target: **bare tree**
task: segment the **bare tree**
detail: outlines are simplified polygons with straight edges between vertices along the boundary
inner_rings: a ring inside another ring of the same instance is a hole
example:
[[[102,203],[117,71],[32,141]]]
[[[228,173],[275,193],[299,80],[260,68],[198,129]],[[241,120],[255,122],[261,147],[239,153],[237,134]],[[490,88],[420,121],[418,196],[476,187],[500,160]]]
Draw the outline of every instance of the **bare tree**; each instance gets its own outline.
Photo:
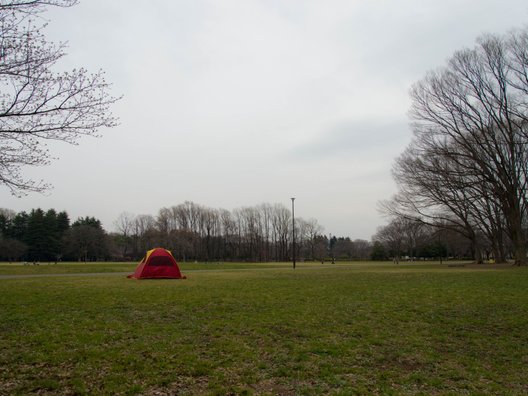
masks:
[[[430,147],[430,142],[427,135],[419,135],[396,161],[393,167],[393,175],[399,187],[399,192],[392,200],[381,203],[381,210],[394,217],[444,228],[457,232],[472,241],[473,255],[477,262],[481,262],[481,250],[477,235],[478,222],[477,221],[479,206],[476,202],[481,199],[480,188],[480,183],[473,178],[453,160],[441,154],[435,146]]]
[[[217,239],[219,235],[220,231],[220,225],[219,214],[217,210],[210,208],[202,208],[202,222],[203,227],[202,240],[205,239],[204,243],[205,247],[205,255],[207,261],[214,258],[218,258]]]
[[[114,225],[119,234],[120,234],[121,240],[118,242],[122,249],[122,257],[126,257],[129,252],[129,248],[133,245],[133,237],[134,227],[136,219],[134,214],[125,211],[119,214],[116,220],[114,221]]]
[[[263,247],[263,261],[269,261],[272,256],[271,247],[271,231],[272,225],[273,207],[267,203],[263,203],[257,207],[259,209],[262,227]]]
[[[395,262],[399,263],[401,256],[403,252],[404,238],[403,234],[404,224],[401,219],[395,218],[388,225],[378,228],[377,232],[373,237],[373,242],[378,242],[382,244],[392,256]]]
[[[238,245],[238,232],[237,223],[234,218],[232,214],[228,210],[224,209],[220,209],[219,214],[220,222],[223,235],[223,257],[224,259],[228,257],[232,258],[237,256],[236,250]]]
[[[153,229],[155,229],[156,222],[153,216],[151,215],[137,215],[134,220],[134,233],[139,236],[141,236]]]
[[[317,257],[316,250],[318,240],[318,236],[322,235],[324,228],[320,225],[316,219],[312,218],[306,221],[299,217],[298,222],[300,230],[299,234],[301,237],[301,244],[306,246],[309,258],[313,260]]]
[[[372,247],[370,242],[366,240],[359,239],[355,239],[353,242],[354,248],[353,257],[354,259],[358,259],[365,260],[369,258],[371,254]]]
[[[273,206],[272,227],[272,237],[275,247],[275,260],[285,260],[288,256],[288,246],[291,241],[291,211],[282,204],[276,204]]]
[[[136,216],[132,213],[124,211],[120,213],[117,218],[114,222],[114,226],[116,227],[117,231],[124,235],[126,237],[130,236],[134,229],[134,226],[136,222]]]
[[[69,7],[76,4],[76,0],[13,0],[0,3],[0,183],[7,187],[16,196],[32,191],[44,191],[48,186],[41,181],[29,180],[22,175],[22,167],[49,164],[53,155],[48,151],[47,142],[53,140],[76,144],[79,138],[86,135],[95,136],[99,127],[112,127],[116,125],[116,118],[112,116],[109,108],[117,99],[109,94],[109,85],[105,80],[102,70],[92,74],[82,68],[60,73],[55,72],[54,68],[58,61],[65,56],[65,43],[54,44],[47,41],[42,31],[45,25],[35,21],[41,21],[40,14],[49,6]]]
[[[152,239],[153,234],[156,234],[156,221],[152,215],[138,215],[134,218],[132,234],[135,240],[134,243],[134,252],[135,256],[144,254],[145,251],[149,250],[154,247]]]
[[[412,105],[410,113],[413,123],[414,138],[408,150],[396,164],[395,173],[400,189],[396,202],[408,216],[414,216],[427,221],[434,219],[464,232],[476,244],[477,234],[486,234],[491,240],[496,255],[500,256],[503,243],[500,239],[504,233],[511,239],[517,264],[527,264],[526,236],[523,226],[527,213],[528,133],[528,109],[526,105],[528,92],[528,32],[515,31],[506,37],[488,35],[480,38],[475,48],[462,50],[454,54],[445,68],[430,73],[411,88]]]

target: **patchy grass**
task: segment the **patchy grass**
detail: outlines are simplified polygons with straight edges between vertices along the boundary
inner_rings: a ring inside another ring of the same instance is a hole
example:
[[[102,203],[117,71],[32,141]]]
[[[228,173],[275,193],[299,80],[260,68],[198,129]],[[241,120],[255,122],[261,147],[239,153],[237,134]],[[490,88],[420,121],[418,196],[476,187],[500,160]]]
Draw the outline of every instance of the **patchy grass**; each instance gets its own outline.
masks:
[[[359,263],[346,265],[301,267],[294,271],[289,268],[192,272],[188,280],[129,280],[122,277],[55,277],[0,280],[0,394],[44,393],[49,394],[322,394],[528,394],[528,268],[455,268],[430,264],[388,265]]]
[[[57,274],[97,273],[108,273],[133,271],[138,263],[56,263],[58,264],[44,262],[37,265],[18,263],[0,263],[0,275],[34,275]]]
[[[139,263],[121,262],[75,263],[68,262],[66,263],[40,263],[39,265],[16,263],[0,263],[0,275],[37,275],[60,274],[78,274],[101,273],[117,273],[128,272],[132,273]],[[184,263],[179,265],[182,271],[189,270],[229,269],[247,268],[249,264],[203,263]],[[280,266],[279,264],[260,264],[252,264],[257,268]]]
[[[44,262],[37,265],[15,262],[17,263],[0,263],[0,275],[33,275],[66,274],[114,273],[133,272],[138,264],[137,262],[68,262],[52,263]],[[392,262],[376,262],[340,261],[335,264],[315,262],[297,262],[297,269],[318,268],[347,268],[366,271],[384,271],[391,270],[401,271],[407,269],[428,269],[435,270],[443,269],[448,266],[455,267],[463,267],[470,264],[466,262],[446,262],[442,265],[435,261],[405,262],[395,266]],[[264,263],[232,262],[178,262],[182,272],[191,271],[266,269],[292,269],[292,262],[268,262]],[[488,266],[479,266],[480,270],[485,268],[492,269],[500,266]]]
[[[0,275],[36,275],[59,274],[111,273],[133,272],[139,262],[69,262],[51,263],[45,262],[37,264],[30,263],[26,264],[17,262],[15,263],[0,263]],[[291,268],[292,263],[242,263],[220,262],[179,262],[178,264],[182,271],[236,269],[277,268]],[[322,265],[319,263],[303,263],[299,266],[310,267],[316,267]],[[344,261],[344,263],[337,264],[341,266],[351,264]]]

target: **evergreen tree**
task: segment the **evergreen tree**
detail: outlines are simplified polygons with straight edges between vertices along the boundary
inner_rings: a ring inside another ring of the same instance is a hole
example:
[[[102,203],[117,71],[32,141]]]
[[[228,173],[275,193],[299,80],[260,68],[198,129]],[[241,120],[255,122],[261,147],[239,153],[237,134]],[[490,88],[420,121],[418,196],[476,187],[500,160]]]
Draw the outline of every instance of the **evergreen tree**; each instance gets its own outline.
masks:
[[[28,245],[28,259],[34,261],[38,261],[47,259],[49,254],[48,247],[49,249],[49,241],[47,237],[45,213],[41,208],[31,210],[28,219],[26,233],[23,241]]]
[[[6,230],[6,236],[24,242],[26,241],[26,237],[29,217],[26,212],[23,211],[16,214],[16,215],[9,225]]]
[[[102,226],[101,222],[96,218],[87,216],[79,218],[73,223],[64,240],[66,245],[67,254],[69,258],[80,261],[91,261],[103,259],[107,257],[109,253],[108,242],[108,237]]]
[[[94,217],[87,216],[85,217],[79,217],[72,225],[72,227],[84,225],[102,229],[102,224],[99,220]]]

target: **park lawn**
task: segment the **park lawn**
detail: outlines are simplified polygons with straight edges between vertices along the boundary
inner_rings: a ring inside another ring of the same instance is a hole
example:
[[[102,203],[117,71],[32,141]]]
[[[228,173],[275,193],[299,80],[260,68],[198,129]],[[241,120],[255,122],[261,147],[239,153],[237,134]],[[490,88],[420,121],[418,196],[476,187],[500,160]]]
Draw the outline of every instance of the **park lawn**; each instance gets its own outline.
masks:
[[[56,264],[44,262],[37,265],[29,264],[26,265],[17,261],[16,263],[0,263],[0,275],[35,275],[58,274],[102,273],[125,272],[129,271],[133,272],[138,263],[109,263],[111,262],[103,263],[82,263],[60,262]]]
[[[187,280],[131,280],[118,276],[80,277],[55,277],[0,280],[0,394],[54,393],[59,394],[322,394],[528,394],[528,268],[491,269],[418,266],[356,266],[264,269],[192,272]]]
[[[20,262],[8,263],[0,263],[0,275],[36,275],[59,274],[78,274],[101,273],[112,273],[133,272],[137,266],[139,262],[64,262],[54,263],[42,262],[37,265],[32,263],[25,264]],[[288,268],[292,266],[292,263],[279,262],[255,263],[217,262],[179,262],[178,264],[182,271],[230,269],[280,268]],[[309,267],[318,266],[322,264],[316,263],[306,262],[308,263],[299,263],[300,266]],[[350,265],[350,262],[345,262],[337,265]]]
[[[48,275],[69,274],[96,274],[133,272],[137,266],[138,262],[64,262],[54,263],[42,262],[37,265],[18,262],[10,263],[0,262],[0,276]],[[312,268],[324,268],[345,267],[358,270],[379,271],[413,269],[419,268],[424,269],[442,269],[450,265],[463,265],[464,262],[445,262],[443,266],[434,261],[403,262],[396,266],[391,262],[353,261],[338,261],[334,264],[306,261],[297,263],[297,268],[301,269]],[[187,271],[232,270],[269,269],[292,268],[292,262],[199,262],[190,261],[177,263],[183,272]]]

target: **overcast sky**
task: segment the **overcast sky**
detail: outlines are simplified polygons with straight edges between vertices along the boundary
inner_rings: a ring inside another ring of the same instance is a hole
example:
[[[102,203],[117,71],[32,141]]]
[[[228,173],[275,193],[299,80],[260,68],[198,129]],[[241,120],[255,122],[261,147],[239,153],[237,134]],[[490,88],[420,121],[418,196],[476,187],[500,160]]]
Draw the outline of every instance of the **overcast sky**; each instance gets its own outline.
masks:
[[[50,148],[58,159],[46,167],[26,169],[25,175],[52,183],[54,187],[47,195],[33,194],[20,198],[11,197],[7,189],[0,188],[0,206],[19,211],[35,208],[67,210],[72,220],[84,215],[99,217],[108,231],[113,231],[113,222],[122,211],[156,215],[159,209],[189,200],[209,207],[231,209],[268,202],[291,206],[290,197],[296,197],[296,217],[316,218],[328,234],[368,239],[385,220],[376,210],[376,203],[397,192],[390,173],[392,163],[410,141],[411,133],[408,126],[409,88],[429,70],[442,66],[455,50],[471,46],[482,33],[505,33],[514,28],[524,27],[528,16],[528,3],[524,0],[282,0],[158,0],[148,1],[116,0],[83,0],[74,8],[49,10],[47,36],[54,41],[68,41],[69,49],[59,68],[84,67],[93,71],[104,69],[115,95],[125,95],[113,110],[120,119],[119,127],[100,131],[102,138],[83,138],[78,146],[54,143]]]

